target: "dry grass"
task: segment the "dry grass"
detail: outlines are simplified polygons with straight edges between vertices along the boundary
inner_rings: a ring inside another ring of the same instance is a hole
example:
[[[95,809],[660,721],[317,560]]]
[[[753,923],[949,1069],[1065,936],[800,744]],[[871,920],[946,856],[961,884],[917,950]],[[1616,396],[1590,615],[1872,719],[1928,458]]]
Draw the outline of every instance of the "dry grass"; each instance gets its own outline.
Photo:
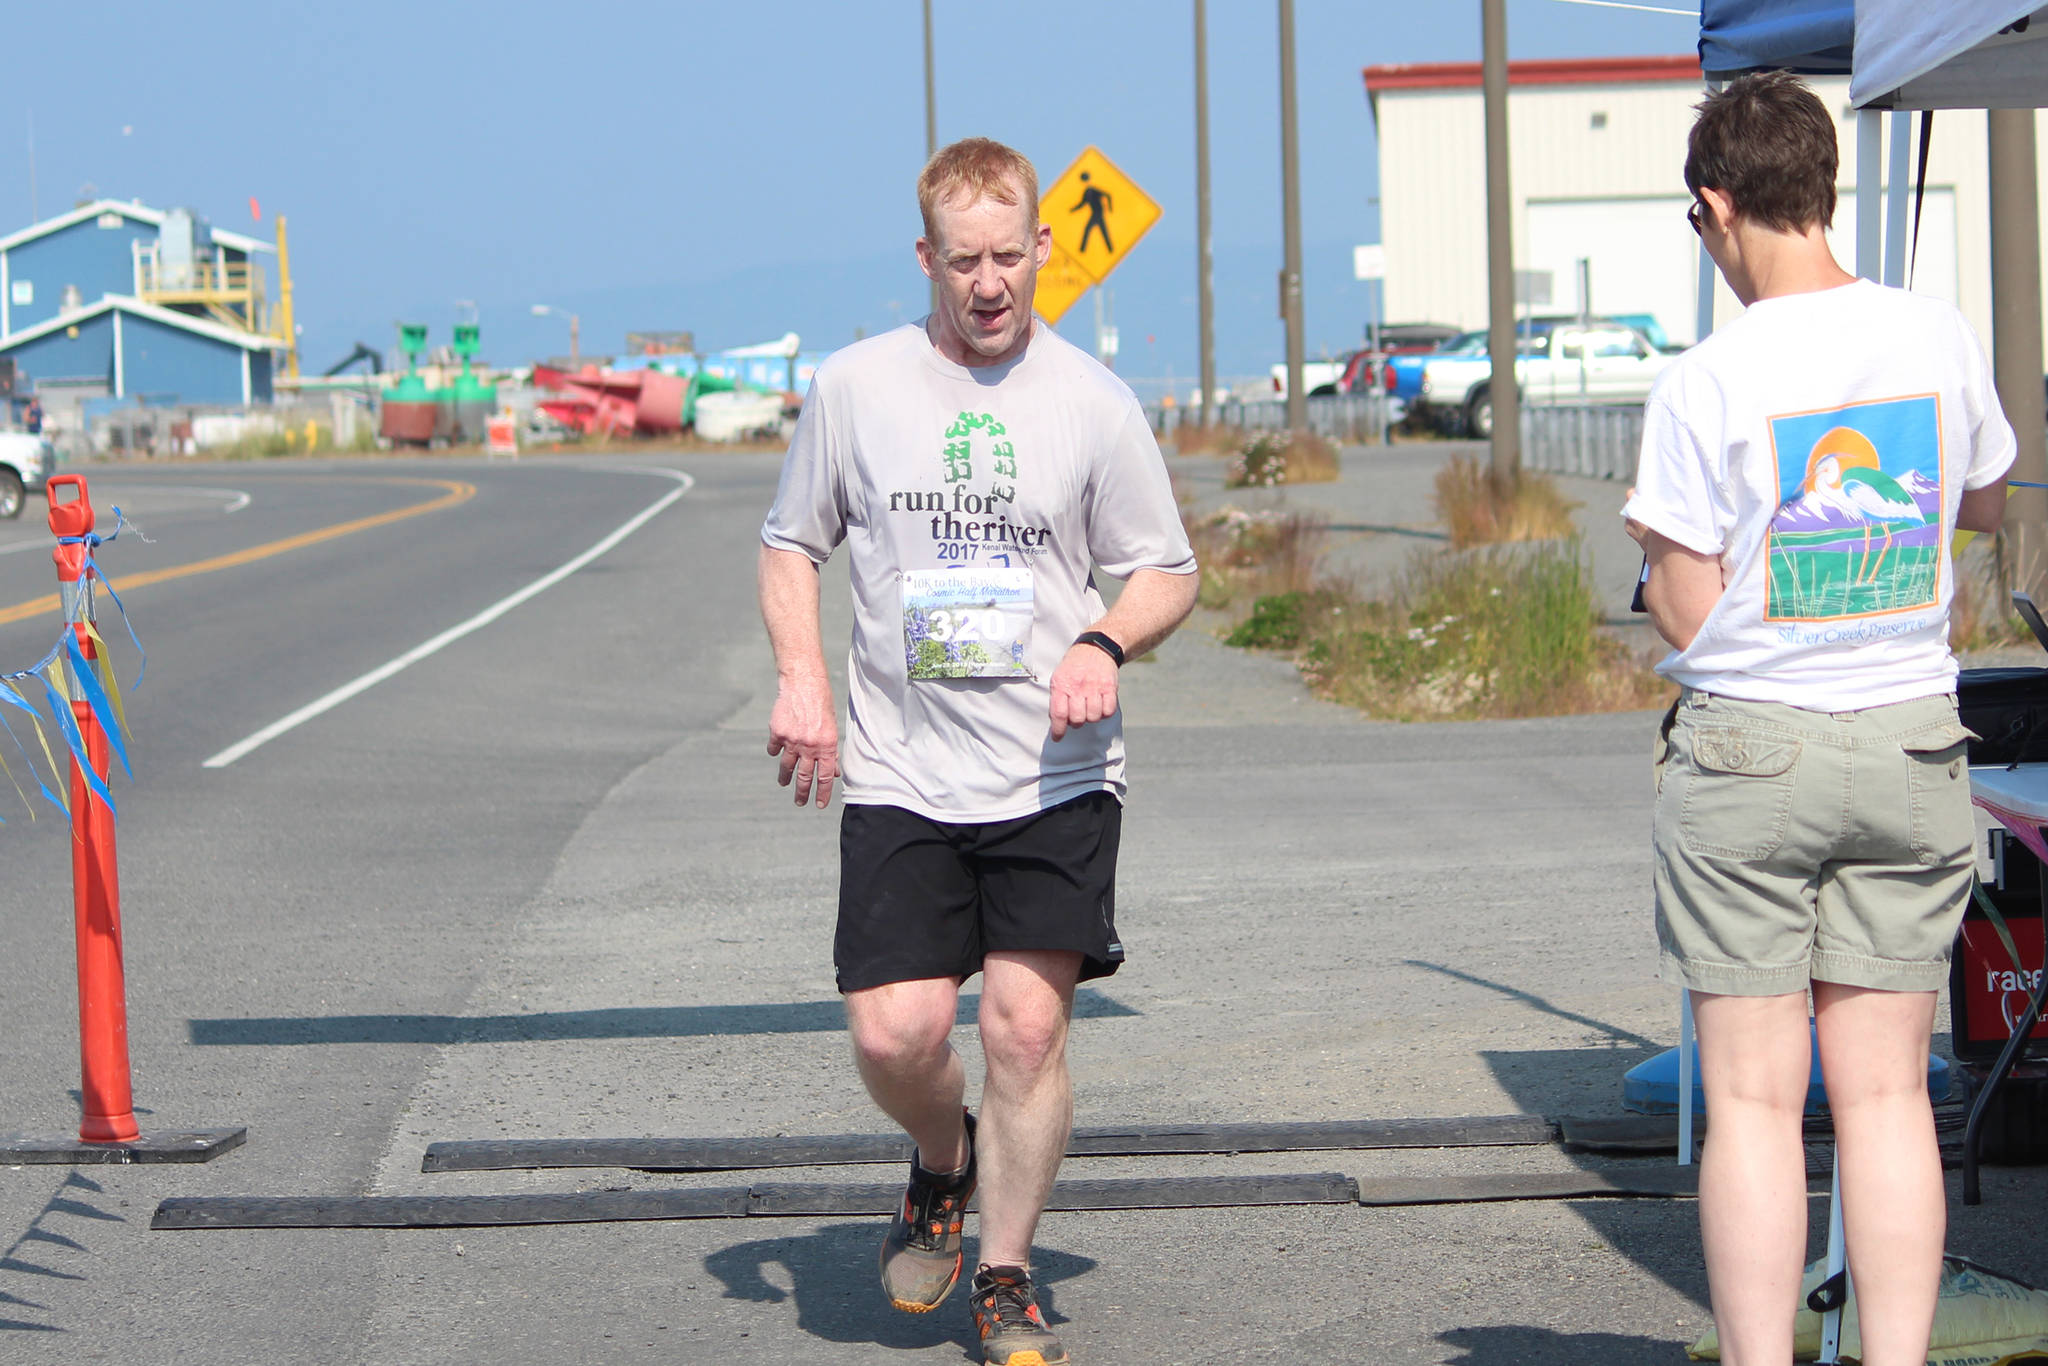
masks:
[[[1434,508],[1455,549],[1508,542],[1560,539],[1574,534],[1570,511],[1577,505],[1566,499],[1549,476],[1523,470],[1506,483],[1495,479],[1490,468],[1472,456],[1453,456],[1435,478]]]
[[[1168,441],[1177,455],[1185,456],[1240,452],[1246,441],[1246,433],[1242,427],[1220,424],[1198,425],[1190,423],[1176,427]]]
[[[1327,534],[1326,519],[1320,514],[1275,511],[1251,512],[1232,506],[1197,516],[1183,507],[1183,520],[1200,569],[1200,604],[1213,610],[1226,610],[1236,603],[1269,595],[1308,591],[1317,583],[1317,567]]]
[[[2012,609],[1998,561],[1995,535],[1981,534],[1975,536],[1954,559],[1955,591],[1949,615],[1949,637],[1951,649],[1957,652],[1997,649],[2032,642],[2032,633]]]
[[[1284,485],[1335,481],[1339,476],[1339,461],[1336,446],[1312,432],[1296,432],[1263,434],[1244,445],[1225,472],[1225,487],[1272,487]]]

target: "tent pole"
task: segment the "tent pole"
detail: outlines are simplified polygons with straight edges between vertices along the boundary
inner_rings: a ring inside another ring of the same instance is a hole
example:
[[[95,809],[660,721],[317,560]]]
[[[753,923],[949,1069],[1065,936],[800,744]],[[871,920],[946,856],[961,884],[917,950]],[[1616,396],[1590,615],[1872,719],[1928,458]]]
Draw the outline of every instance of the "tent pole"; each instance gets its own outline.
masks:
[[[1877,281],[1881,273],[1883,205],[1882,188],[1882,112],[1873,108],[1857,111],[1856,232],[1855,275]]]
[[[1704,341],[1715,329],[1717,269],[1702,240],[1699,245],[1696,264],[1696,318],[1695,341]],[[1709,80],[1706,87],[1710,94],[1718,93],[1726,84],[1718,80]]]
[[[2034,109],[1995,109],[1988,112],[1994,372],[2001,404],[2018,437],[2018,454],[2009,474],[2014,481],[2048,482],[2048,416],[2044,416],[2041,237],[2037,182],[2035,114]],[[2014,488],[2006,504],[2000,543],[2001,573],[2007,587],[2040,595],[2043,587],[2044,555],[2048,555],[2048,489]]]
[[[1909,110],[1895,110],[1890,115],[1890,158],[1886,189],[1887,211],[1884,238],[1884,265],[1882,284],[1904,288],[1907,257],[1907,210],[1911,190],[1912,140],[1913,116]]]

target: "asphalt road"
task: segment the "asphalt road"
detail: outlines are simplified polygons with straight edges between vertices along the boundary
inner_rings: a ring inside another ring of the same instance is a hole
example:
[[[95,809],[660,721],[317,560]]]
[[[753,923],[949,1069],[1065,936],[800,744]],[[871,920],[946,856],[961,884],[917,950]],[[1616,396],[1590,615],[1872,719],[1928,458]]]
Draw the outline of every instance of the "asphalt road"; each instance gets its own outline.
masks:
[[[123,536],[100,556],[114,579],[244,557],[123,592],[150,659],[131,704],[137,781],[117,780],[136,1093],[146,1129],[248,1125],[249,1144],[204,1167],[0,1169],[0,1361],[444,1363],[970,1361],[964,1305],[909,1319],[881,1305],[872,1280],[878,1220],[753,1220],[418,1231],[149,1232],[149,1213],[168,1195],[448,1194],[744,1184],[749,1178],[604,1171],[423,1175],[419,1155],[435,1139],[877,1132],[846,1056],[829,960],[836,817],[791,809],[761,748],[774,676],[750,595],[755,536],[776,475],[772,456],[687,456],[688,492],[606,553],[492,622],[221,768],[206,760],[571,563],[679,486],[649,458],[148,467],[91,471],[95,504],[121,503],[151,540]],[[1087,994],[1074,1045],[1081,1123],[1618,1113],[1621,1071],[1673,1040],[1675,997],[1651,979],[1645,758],[1651,715],[1454,726],[1375,725],[1308,698],[1285,662],[1226,650],[1195,627],[1125,673],[1134,778],[1118,907],[1131,964]],[[1675,1361],[1707,1321],[1690,1203],[1581,1201],[1377,1210],[1331,1207],[1048,1215],[1037,1258],[1076,1360],[1616,1366]],[[76,1122],[68,860],[61,820],[6,810],[0,1129],[62,1131]],[[1565,1171],[1581,1162],[1550,1147],[1071,1163],[1067,1176],[1336,1170],[1358,1176]],[[1953,1212],[1951,1246],[2039,1282],[2048,1257],[2022,1230],[2040,1187],[2032,1173],[1987,1172],[1987,1206]],[[52,582],[30,522],[0,525],[0,668],[39,657],[55,618],[4,619]],[[1360,496],[1359,524],[1406,527],[1427,513]],[[843,572],[827,573],[827,638],[846,638]],[[307,542],[306,535],[439,501],[436,509]],[[779,1178],[884,1180],[894,1172],[864,1167]]]

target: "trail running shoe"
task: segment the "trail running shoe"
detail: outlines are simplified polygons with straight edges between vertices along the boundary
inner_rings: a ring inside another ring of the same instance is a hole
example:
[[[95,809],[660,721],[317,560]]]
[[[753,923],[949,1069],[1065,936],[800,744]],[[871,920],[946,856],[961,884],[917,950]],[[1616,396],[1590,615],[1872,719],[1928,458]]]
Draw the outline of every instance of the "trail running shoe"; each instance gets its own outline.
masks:
[[[965,1170],[951,1177],[938,1177],[920,1167],[914,1152],[910,1177],[902,1206],[894,1218],[879,1255],[881,1282],[894,1308],[909,1313],[927,1313],[941,1305],[957,1282],[962,1264],[962,1230],[965,1211],[976,1185],[977,1165],[974,1150],[975,1119],[971,1112],[964,1113],[969,1155]]]
[[[1070,1360],[1062,1343],[1046,1326],[1027,1271],[1017,1266],[982,1266],[972,1282],[972,1313],[980,1336],[986,1366],[1064,1366]]]

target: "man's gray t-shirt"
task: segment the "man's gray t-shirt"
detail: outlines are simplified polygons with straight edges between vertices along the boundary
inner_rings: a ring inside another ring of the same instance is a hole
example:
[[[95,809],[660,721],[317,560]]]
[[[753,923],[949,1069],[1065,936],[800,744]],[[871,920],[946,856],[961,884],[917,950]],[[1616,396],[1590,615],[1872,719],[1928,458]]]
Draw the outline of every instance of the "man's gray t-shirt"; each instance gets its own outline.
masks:
[[[856,617],[849,668],[850,735],[841,750],[847,802],[900,806],[947,823],[983,823],[1029,815],[1091,791],[1125,792],[1121,714],[1050,739],[1048,681],[1071,645],[1105,610],[1089,576],[1091,563],[1121,579],[1140,569],[1189,574],[1195,567],[1161,455],[1137,400],[1111,373],[1038,320],[1024,354],[1001,366],[965,368],[938,355],[921,324],[907,325],[833,353],[814,376],[762,535],[764,544],[824,562],[841,541],[848,541]],[[932,640],[927,585],[952,583],[964,594],[1008,595],[1012,613],[1028,602],[1028,641],[992,649]],[[1018,671],[1017,677],[916,677],[920,673],[970,668]]]

